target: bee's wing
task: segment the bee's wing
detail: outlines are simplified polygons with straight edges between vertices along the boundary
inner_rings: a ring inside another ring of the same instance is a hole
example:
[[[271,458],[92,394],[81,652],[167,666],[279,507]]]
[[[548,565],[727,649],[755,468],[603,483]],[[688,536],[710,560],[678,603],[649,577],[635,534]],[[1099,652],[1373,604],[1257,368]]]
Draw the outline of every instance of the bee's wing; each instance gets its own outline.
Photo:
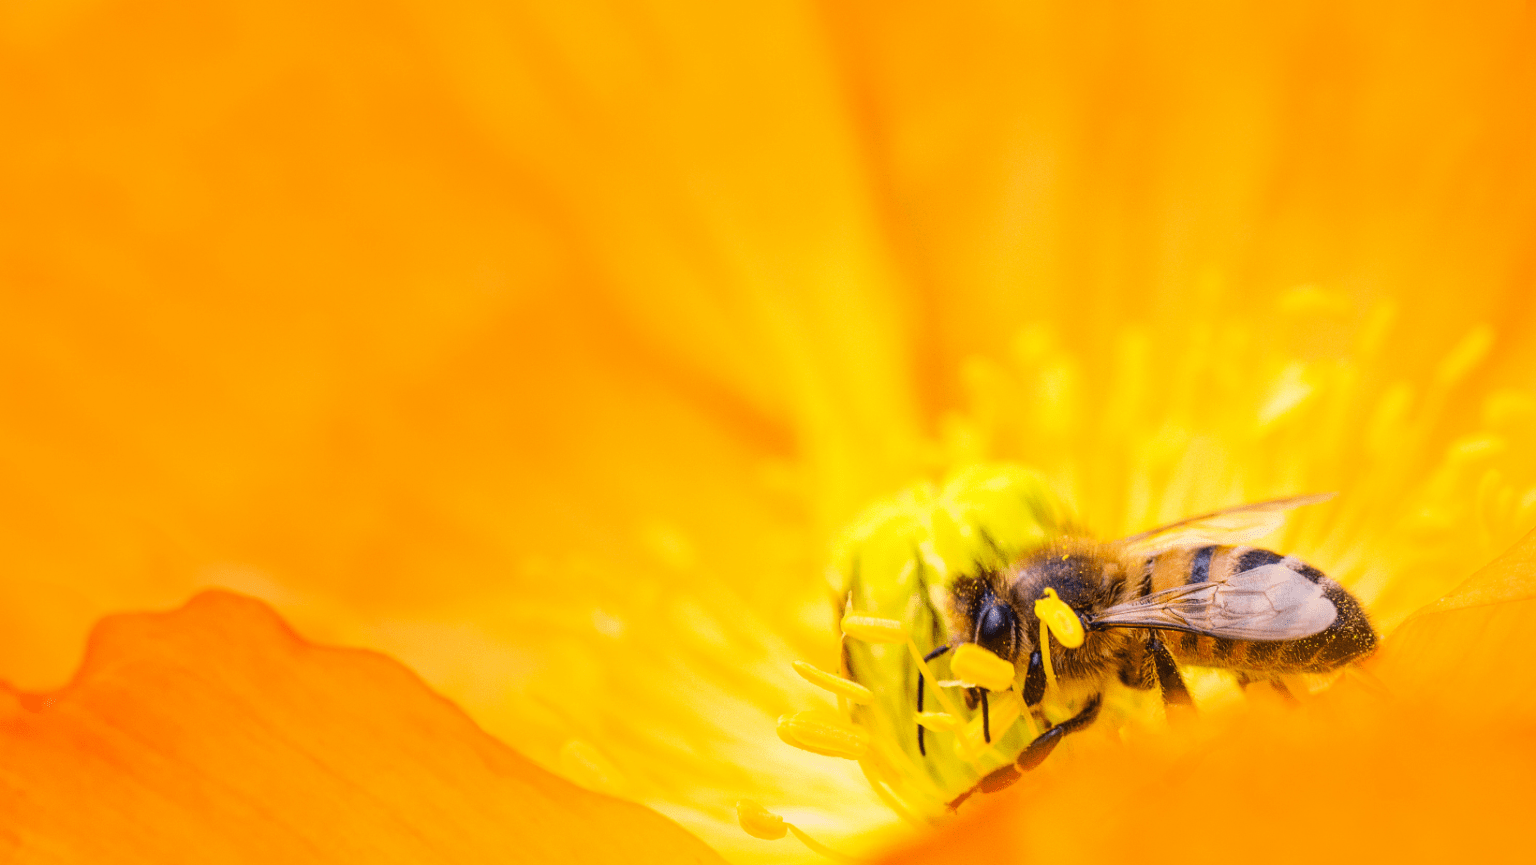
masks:
[[[1243,544],[1265,536],[1282,525],[1288,511],[1301,506],[1318,503],[1333,498],[1334,492],[1277,499],[1238,506],[1186,519],[1123,539],[1119,542],[1130,554],[1148,556],[1176,547],[1211,544]]]
[[[1292,640],[1321,632],[1334,622],[1339,612],[1320,586],[1283,563],[1275,563],[1240,572],[1222,581],[1193,583],[1155,592],[1140,599],[1111,607],[1092,619],[1095,627],[1140,627],[1181,631],[1239,640]]]

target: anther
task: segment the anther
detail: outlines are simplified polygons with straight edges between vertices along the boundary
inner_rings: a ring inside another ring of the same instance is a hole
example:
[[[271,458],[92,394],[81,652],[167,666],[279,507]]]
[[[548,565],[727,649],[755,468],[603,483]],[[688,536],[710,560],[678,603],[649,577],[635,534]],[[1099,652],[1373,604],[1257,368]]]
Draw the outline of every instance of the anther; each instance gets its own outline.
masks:
[[[820,712],[808,711],[779,717],[776,731],[779,738],[787,744],[819,755],[855,760],[861,759],[869,747],[869,735],[867,731]]]
[[[738,823],[747,834],[763,840],[779,840],[787,834],[786,822],[780,816],[770,812],[757,802],[744,799],[736,803]]]
[[[953,732],[960,729],[964,726],[964,720],[953,715],[943,712],[917,712],[916,717],[917,723],[930,730],[942,732]]]
[[[903,624],[896,620],[864,615],[850,614],[844,617],[841,623],[842,632],[848,636],[869,643],[904,643],[908,638],[907,630]]]
[[[856,682],[822,670],[806,662],[797,660],[792,663],[793,669],[803,678],[811,684],[858,704],[868,704],[873,702],[874,696],[868,688]]]
[[[1081,647],[1085,639],[1082,623],[1075,611],[1058,597],[1054,589],[1046,587],[1041,598],[1034,603],[1034,612],[1037,617],[1050,631],[1063,646],[1069,648]]]
[[[1015,672],[1014,665],[981,646],[974,643],[965,643],[955,649],[951,659],[951,673],[959,678],[991,691],[1006,691],[1013,683]]]

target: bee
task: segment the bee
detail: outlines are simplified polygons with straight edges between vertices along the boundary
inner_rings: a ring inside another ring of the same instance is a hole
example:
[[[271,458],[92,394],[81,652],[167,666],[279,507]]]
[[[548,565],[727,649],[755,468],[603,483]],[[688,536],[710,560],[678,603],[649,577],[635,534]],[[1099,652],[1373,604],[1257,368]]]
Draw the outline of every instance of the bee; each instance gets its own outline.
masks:
[[[1063,696],[1082,708],[1073,717],[1047,728],[1010,763],[988,774],[971,790],[950,804],[954,808],[974,791],[994,792],[1041,763],[1066,736],[1093,723],[1099,711],[1104,689],[1114,678],[1135,689],[1160,688],[1165,704],[1190,704],[1190,695],[1178,668],[1183,664],[1230,669],[1243,682],[1269,680],[1285,693],[1280,676],[1301,673],[1326,673],[1367,656],[1378,639],[1359,601],[1321,571],[1295,558],[1244,544],[1276,529],[1289,509],[1332,498],[1330,494],[1279,499],[1213,512],[1109,543],[1074,537],[1060,539],[1027,554],[1009,566],[956,578],[949,595],[948,632],[959,637],[927,654],[931,660],[969,641],[1014,664],[1024,704],[1037,714],[1046,690],[1048,662]],[[1062,645],[1052,629],[1041,627],[1035,601],[1053,594],[1076,615],[1082,632],[1079,646]],[[986,689],[968,691],[968,702],[981,704],[988,741]],[[922,709],[923,685],[919,674],[917,708]],[[918,726],[918,749],[926,754]]]

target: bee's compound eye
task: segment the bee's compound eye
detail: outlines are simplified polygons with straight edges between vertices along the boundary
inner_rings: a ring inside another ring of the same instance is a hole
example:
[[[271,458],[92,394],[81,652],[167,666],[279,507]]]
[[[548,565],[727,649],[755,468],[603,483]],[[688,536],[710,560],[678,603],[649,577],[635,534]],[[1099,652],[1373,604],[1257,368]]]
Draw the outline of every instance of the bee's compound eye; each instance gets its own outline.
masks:
[[[1006,659],[1011,658],[1011,644],[1014,628],[1014,616],[1012,610],[1005,605],[994,604],[987,607],[979,617],[976,642],[990,651]]]

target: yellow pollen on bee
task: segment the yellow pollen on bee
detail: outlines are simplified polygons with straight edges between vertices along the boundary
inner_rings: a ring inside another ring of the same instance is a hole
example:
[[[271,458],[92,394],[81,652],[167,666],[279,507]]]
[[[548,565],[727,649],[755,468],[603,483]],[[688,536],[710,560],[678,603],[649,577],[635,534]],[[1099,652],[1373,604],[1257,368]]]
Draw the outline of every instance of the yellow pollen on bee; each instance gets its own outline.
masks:
[[[1034,613],[1064,647],[1071,648],[1081,647],[1085,639],[1081,621],[1071,607],[1060,600],[1053,588],[1045,588],[1041,598],[1034,603]]]
[[[814,685],[857,704],[866,705],[873,702],[874,695],[867,687],[848,679],[822,670],[806,662],[797,660],[792,663],[793,669],[804,679]]]
[[[918,723],[927,729],[940,732],[953,732],[962,728],[965,724],[965,720],[944,712],[925,712],[916,712],[916,719]]]
[[[794,747],[825,756],[854,760],[860,760],[869,748],[869,733],[862,728],[850,725],[835,716],[816,711],[805,711],[779,717],[776,732],[781,740]]]
[[[973,643],[965,643],[955,648],[951,662],[951,672],[960,679],[973,683],[990,691],[1003,691],[1008,689],[1013,682],[1015,672],[1014,665],[981,646]]]
[[[843,634],[868,643],[887,644],[905,642],[908,638],[907,630],[903,624],[896,620],[850,613],[842,618],[841,627]]]

